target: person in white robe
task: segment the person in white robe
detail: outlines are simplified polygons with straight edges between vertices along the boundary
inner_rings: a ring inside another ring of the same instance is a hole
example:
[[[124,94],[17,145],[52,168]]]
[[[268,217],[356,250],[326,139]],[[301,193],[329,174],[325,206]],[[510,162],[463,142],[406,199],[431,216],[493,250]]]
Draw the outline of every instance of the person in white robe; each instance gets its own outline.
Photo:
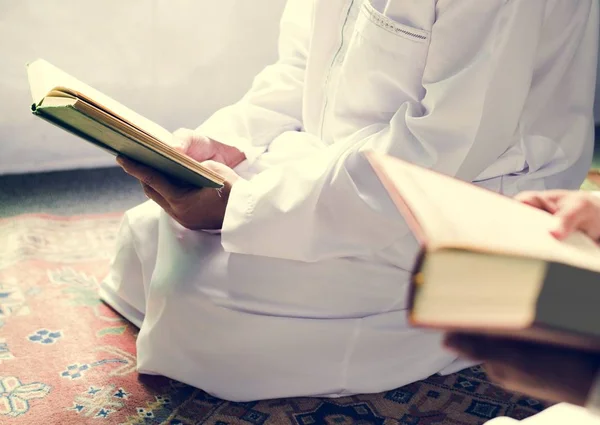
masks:
[[[335,397],[393,389],[438,373],[453,373],[468,364],[443,348],[441,334],[409,328],[406,315],[409,275],[419,246],[363,155],[369,150],[385,153],[507,195],[534,189],[577,188],[591,163],[594,124],[592,115],[598,47],[598,4],[592,0],[289,0],[282,18],[278,61],[259,74],[243,100],[216,113],[196,130],[178,132],[181,150],[227,177],[224,190],[192,190],[123,157],[122,167],[142,182],[150,201],[127,212],[120,230],[116,254],[100,292],[104,300],[140,328],[137,344],[138,368],[141,373],[162,375],[196,386],[217,397],[238,401],[301,396]]]

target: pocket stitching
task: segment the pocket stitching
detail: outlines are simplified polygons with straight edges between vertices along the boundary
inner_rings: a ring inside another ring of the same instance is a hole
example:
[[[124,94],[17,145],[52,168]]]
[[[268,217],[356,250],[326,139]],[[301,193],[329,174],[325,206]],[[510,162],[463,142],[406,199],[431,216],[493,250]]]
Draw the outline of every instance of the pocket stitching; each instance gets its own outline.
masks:
[[[429,35],[427,31],[414,28],[397,22],[381,14],[374,9],[373,6],[365,2],[362,6],[361,10],[367,19],[382,29],[392,34],[414,42],[424,43],[428,41]]]

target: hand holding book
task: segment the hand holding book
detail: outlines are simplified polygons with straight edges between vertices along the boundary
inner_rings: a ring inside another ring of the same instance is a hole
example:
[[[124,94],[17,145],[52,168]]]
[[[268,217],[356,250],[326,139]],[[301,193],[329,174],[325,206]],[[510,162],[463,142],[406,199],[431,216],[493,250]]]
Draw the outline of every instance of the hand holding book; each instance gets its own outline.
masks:
[[[486,371],[491,379],[508,389],[546,400],[557,402],[567,402],[581,406],[585,405],[595,377],[600,367],[600,353],[578,350],[573,348],[487,336],[452,333],[446,336],[445,345],[451,350],[462,356],[473,360],[485,362]],[[556,228],[551,230],[552,235],[562,240],[577,231],[582,232],[594,240],[600,239],[600,197],[590,192],[557,190],[559,191],[525,192],[516,197],[519,201],[552,214],[560,219]],[[600,304],[600,298],[595,302]]]
[[[539,399],[555,402],[566,402],[581,406],[585,405],[600,365],[600,353],[593,353],[570,348],[525,341],[521,341],[477,335],[452,334],[446,337],[445,344],[449,349],[472,360],[485,362],[485,369],[490,378],[508,390],[526,394]]]
[[[240,164],[245,158],[244,154],[236,148],[223,144],[205,137],[191,130],[181,129],[175,132],[175,138],[180,144],[172,147],[198,162],[204,167],[223,177],[224,184],[222,189],[200,188],[175,180],[152,168],[122,156],[117,157],[117,161],[123,170],[140,181],[146,195],[158,204],[174,219],[184,227],[194,230],[205,229],[203,230],[221,229],[232,185],[241,178],[231,169]]]
[[[600,352],[600,248],[598,241],[600,218],[600,205],[595,195],[570,192],[551,192],[543,194],[524,194],[521,202],[462,181],[390,157],[369,153],[369,158],[378,176],[421,243],[421,251],[413,273],[409,299],[409,322],[415,326],[441,330],[446,332],[519,339]]]
[[[180,130],[174,134],[41,59],[28,64],[28,75],[33,102],[32,111],[37,116],[81,138],[118,157],[118,161],[125,171],[140,180],[148,197],[155,201],[183,226],[192,229],[221,229],[231,187],[240,177],[232,170],[245,159],[245,155],[236,148],[210,139],[190,130]]]

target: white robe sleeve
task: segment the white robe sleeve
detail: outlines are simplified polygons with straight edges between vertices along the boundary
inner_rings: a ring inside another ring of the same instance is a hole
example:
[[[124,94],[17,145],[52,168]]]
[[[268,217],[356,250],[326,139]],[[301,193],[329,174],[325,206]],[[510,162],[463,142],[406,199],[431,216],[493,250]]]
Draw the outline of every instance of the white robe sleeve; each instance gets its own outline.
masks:
[[[506,152],[527,101],[535,66],[538,44],[543,30],[545,1],[455,0],[448,3],[447,13],[440,12],[432,31],[428,58],[423,77],[426,96],[420,101],[406,93],[402,106],[388,123],[369,126],[353,136],[307,157],[270,168],[250,180],[236,183],[231,193],[222,232],[222,246],[229,252],[310,262],[339,257],[371,257],[373,253],[391,246],[409,232],[363,154],[366,149],[388,154],[472,182]],[[568,46],[558,40],[554,47],[565,51],[564,55],[546,51],[549,60],[562,61],[560,67],[573,58],[577,44],[570,39]],[[581,20],[571,23],[572,16],[565,16],[565,27],[574,32],[573,25],[581,25]],[[562,105],[555,105],[556,118],[560,122]],[[570,99],[564,99],[564,107],[571,108]],[[549,123],[539,121],[540,131]],[[567,9],[571,2],[558,2]],[[558,75],[547,75],[551,81]],[[316,136],[304,133],[306,139]],[[540,72],[540,82],[546,77]]]
[[[288,0],[280,24],[279,49],[279,58],[276,63],[264,69],[255,79],[251,88],[241,101],[218,111],[197,129],[202,134],[214,140],[237,147],[246,154],[249,163],[253,162],[276,136],[287,131],[301,131],[302,125],[303,90],[312,18],[313,0]]]

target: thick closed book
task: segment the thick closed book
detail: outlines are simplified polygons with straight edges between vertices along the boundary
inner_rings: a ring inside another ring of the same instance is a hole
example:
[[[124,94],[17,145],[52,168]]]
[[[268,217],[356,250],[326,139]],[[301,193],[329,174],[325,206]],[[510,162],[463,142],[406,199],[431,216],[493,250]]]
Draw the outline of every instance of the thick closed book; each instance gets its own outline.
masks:
[[[182,182],[198,187],[221,188],[224,182],[223,178],[193,159],[172,147],[172,133],[50,64],[40,59],[27,66],[30,88],[33,100],[32,110],[35,115],[115,155],[121,155],[140,162]]]
[[[559,220],[550,214],[491,191],[388,156],[369,153],[368,158],[389,194],[419,240],[422,248],[414,269],[410,293],[409,316],[413,326],[468,333],[498,335],[594,350],[600,349],[600,246],[582,233],[575,233],[564,241],[558,241],[550,233]]]

